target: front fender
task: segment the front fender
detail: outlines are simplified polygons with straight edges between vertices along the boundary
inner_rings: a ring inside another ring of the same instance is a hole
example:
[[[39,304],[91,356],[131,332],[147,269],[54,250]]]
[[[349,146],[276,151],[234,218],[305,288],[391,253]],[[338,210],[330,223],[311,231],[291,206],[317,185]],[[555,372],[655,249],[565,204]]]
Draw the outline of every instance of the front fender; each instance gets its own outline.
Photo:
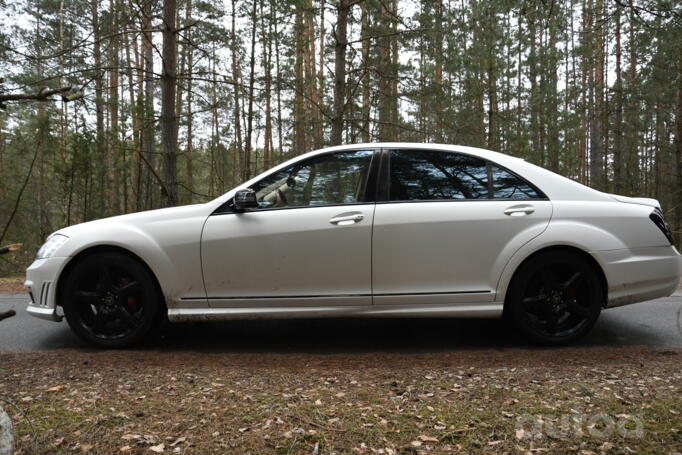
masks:
[[[201,269],[200,246],[201,231],[207,215],[201,206],[189,206],[174,209],[165,213],[158,211],[111,218],[69,227],[60,231],[71,239],[59,250],[59,255],[72,258],[91,249],[101,247],[114,247],[123,249],[135,255],[147,264],[155,275],[163,292],[166,303],[169,308],[177,306],[183,297],[206,298]]]

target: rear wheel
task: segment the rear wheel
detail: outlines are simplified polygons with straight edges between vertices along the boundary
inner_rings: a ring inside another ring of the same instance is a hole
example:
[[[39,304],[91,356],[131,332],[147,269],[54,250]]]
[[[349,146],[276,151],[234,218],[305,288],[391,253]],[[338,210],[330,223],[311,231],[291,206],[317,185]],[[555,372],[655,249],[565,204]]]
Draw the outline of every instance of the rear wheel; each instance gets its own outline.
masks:
[[[62,296],[62,302],[65,316],[71,328],[79,337],[96,346],[110,348],[120,348],[133,345],[149,333],[160,318],[162,305],[155,281],[148,269],[128,255],[116,252],[106,252],[88,256],[77,263],[66,278]]]
[[[530,259],[517,272],[511,284],[506,305],[509,315],[516,326],[525,336],[538,343],[550,345],[561,345],[570,343],[582,337],[594,326],[602,308],[603,298],[603,287],[599,276],[593,265],[577,254],[567,251],[544,252]]]

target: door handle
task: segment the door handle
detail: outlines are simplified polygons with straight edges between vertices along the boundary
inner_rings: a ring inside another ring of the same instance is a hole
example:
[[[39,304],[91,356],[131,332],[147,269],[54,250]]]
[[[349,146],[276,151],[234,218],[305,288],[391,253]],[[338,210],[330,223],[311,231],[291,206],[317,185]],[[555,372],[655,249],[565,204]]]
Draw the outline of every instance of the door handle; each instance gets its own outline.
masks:
[[[531,214],[535,211],[534,207],[529,205],[523,205],[521,206],[513,206],[508,208],[504,210],[504,214],[510,216],[523,216]]]
[[[349,214],[341,214],[334,217],[328,221],[332,224],[341,226],[345,225],[349,225],[357,223],[363,220],[364,216],[359,213],[353,213]]]

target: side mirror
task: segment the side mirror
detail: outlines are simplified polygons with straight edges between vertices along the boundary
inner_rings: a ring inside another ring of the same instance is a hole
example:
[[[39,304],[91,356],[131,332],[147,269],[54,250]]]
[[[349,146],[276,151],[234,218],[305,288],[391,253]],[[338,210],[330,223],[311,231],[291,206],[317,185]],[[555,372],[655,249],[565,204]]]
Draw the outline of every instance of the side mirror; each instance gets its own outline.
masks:
[[[242,212],[259,207],[257,200],[256,192],[252,189],[248,188],[247,189],[243,189],[236,192],[233,201],[233,207],[236,212]]]

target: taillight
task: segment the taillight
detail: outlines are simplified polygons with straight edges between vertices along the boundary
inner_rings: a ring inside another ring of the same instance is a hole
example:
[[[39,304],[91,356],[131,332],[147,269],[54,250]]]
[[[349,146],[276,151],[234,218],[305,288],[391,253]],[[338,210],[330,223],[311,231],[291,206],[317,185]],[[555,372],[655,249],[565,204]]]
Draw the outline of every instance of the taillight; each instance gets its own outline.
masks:
[[[660,208],[656,207],[649,217],[663,233],[672,246],[673,242],[674,244],[671,232],[667,223]]]

